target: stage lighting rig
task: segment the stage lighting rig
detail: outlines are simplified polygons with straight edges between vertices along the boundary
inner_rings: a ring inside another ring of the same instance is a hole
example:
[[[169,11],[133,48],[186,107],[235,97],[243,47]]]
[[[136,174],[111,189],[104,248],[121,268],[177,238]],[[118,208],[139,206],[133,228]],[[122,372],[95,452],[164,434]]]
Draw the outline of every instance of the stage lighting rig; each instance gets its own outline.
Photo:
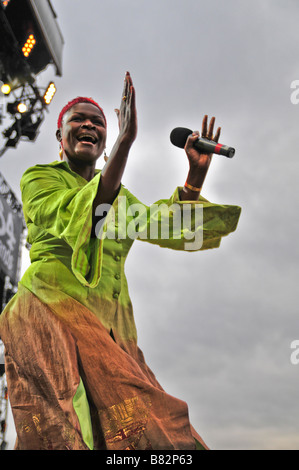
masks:
[[[14,120],[11,126],[2,133],[7,140],[0,152],[0,158],[8,148],[16,147],[20,139],[34,141],[38,133],[39,127],[44,119],[44,115],[56,92],[56,86],[52,80],[44,91],[36,85],[36,77],[52,63],[56,69],[56,75],[62,76],[62,52],[64,41],[56,20],[57,17],[50,0],[0,0],[0,125],[4,116],[4,108],[9,116]],[[9,99],[13,96],[13,100]]]
[[[20,140],[35,141],[38,135],[40,127],[44,119],[44,115],[56,91],[56,87],[54,82],[50,82],[47,89],[42,89],[30,84],[31,85],[24,85],[20,94],[13,102],[7,103],[7,112],[15,119],[11,126],[2,132],[3,137],[7,139],[5,145],[0,151],[0,156],[2,156],[7,149],[16,147]]]
[[[50,0],[11,0],[7,2],[0,1],[0,61],[2,65],[0,68],[0,79],[3,83],[7,83],[12,89],[16,89],[26,83],[34,83],[36,75],[43,71],[49,64],[53,64],[56,69],[56,75],[62,76],[62,53],[64,41],[56,20],[56,14],[51,4]]]
[[[50,82],[45,93],[43,97],[44,101],[45,104],[48,105],[50,104],[56,92],[56,87],[54,83],[52,82]]]

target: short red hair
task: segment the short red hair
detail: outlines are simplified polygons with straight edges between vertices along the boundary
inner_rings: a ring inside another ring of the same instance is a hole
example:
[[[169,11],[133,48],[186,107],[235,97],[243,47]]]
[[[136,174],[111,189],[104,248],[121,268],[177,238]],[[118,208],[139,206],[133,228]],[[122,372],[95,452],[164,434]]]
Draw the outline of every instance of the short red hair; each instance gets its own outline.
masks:
[[[90,103],[96,106],[101,112],[103,116],[105,121],[105,125],[107,125],[106,118],[102,108],[91,98],[83,97],[77,97],[66,104],[61,111],[59,115],[57,123],[58,129],[61,128],[63,117],[64,115],[70,108],[79,103]]]

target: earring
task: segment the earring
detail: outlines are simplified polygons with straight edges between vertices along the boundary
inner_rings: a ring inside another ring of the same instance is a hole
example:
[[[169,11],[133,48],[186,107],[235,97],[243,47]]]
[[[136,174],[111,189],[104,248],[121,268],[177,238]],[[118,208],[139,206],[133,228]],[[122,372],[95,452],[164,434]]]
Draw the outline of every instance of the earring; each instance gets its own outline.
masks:
[[[61,146],[59,152],[60,160],[63,160],[63,150]]]
[[[109,157],[108,157],[106,153],[106,149],[104,149],[104,158],[105,162],[107,162]]]

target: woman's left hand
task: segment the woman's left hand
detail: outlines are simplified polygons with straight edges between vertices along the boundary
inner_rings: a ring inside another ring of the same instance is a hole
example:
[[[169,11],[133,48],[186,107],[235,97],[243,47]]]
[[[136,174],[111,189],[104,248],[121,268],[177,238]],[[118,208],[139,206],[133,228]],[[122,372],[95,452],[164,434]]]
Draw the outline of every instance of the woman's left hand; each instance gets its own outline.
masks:
[[[194,147],[194,144],[200,136],[199,132],[195,131],[192,135],[189,136],[186,142],[185,149],[189,162],[191,171],[207,170],[211,162],[212,154],[208,154],[202,153]],[[201,137],[213,141],[217,143],[219,139],[221,131],[221,128],[219,127],[215,135],[213,135],[215,121],[215,117],[212,117],[208,127],[208,117],[206,114],[203,119],[202,126],[202,133]]]
[[[208,170],[212,159],[212,154],[208,154],[202,153],[194,147],[194,144],[199,137],[199,132],[196,130],[193,134],[189,136],[186,142],[185,149],[189,162],[189,171],[187,176],[186,183],[180,194],[181,200],[198,200],[200,193],[202,187]],[[219,127],[215,135],[213,135],[214,129],[215,117],[212,117],[208,126],[208,117],[206,114],[203,119],[202,128],[202,137],[208,139],[217,143],[220,136],[221,128]]]

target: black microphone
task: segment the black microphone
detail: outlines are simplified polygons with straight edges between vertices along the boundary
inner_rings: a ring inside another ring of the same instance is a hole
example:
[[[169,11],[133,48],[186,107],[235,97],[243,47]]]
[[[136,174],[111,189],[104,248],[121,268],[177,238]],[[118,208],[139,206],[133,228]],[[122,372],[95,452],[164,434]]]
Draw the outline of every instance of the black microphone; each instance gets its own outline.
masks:
[[[226,156],[226,157],[231,158],[235,155],[235,149],[231,147],[214,142],[205,138],[198,138],[193,145],[202,153],[208,153],[206,154],[214,153]],[[170,135],[170,139],[172,144],[180,148],[184,148],[188,137],[194,132],[186,128],[178,127],[173,129]]]

